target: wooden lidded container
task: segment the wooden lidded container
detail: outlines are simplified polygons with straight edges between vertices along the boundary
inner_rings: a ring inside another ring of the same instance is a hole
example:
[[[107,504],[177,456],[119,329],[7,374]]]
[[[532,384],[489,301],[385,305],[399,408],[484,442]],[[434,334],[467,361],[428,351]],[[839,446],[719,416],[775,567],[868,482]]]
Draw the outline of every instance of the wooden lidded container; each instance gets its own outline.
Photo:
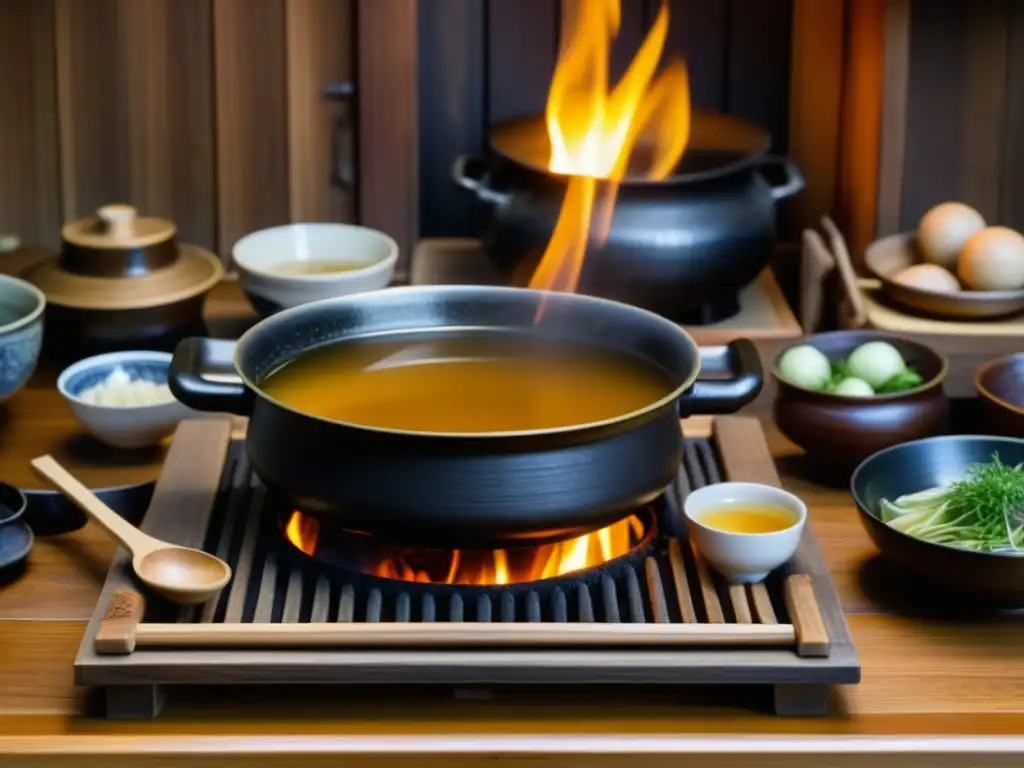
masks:
[[[27,269],[23,276],[42,290],[48,299],[47,346],[57,343],[90,353],[135,347],[173,346],[177,339],[202,328],[202,306],[206,293],[223,277],[223,268],[217,256],[197,246],[177,244],[175,224],[164,219],[139,217],[131,205],[115,204],[102,206],[94,216],[67,223],[62,230],[61,254],[40,261]]]

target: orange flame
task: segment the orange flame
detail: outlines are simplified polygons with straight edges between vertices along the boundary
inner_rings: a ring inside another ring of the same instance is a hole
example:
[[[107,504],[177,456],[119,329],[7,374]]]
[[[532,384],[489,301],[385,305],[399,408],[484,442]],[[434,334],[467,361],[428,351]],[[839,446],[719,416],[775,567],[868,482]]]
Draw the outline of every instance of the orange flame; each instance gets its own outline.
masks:
[[[372,562],[360,564],[366,572],[382,578],[421,583],[500,585],[540,580],[565,575],[602,564],[629,553],[644,538],[645,528],[640,516],[632,515],[600,530],[571,539],[544,545],[504,550],[426,550],[389,546]],[[309,556],[315,556],[320,535],[319,522],[294,510],[285,528],[285,535],[294,546]]]
[[[609,91],[609,55],[621,21],[621,0],[564,0],[561,48],[548,96],[545,118],[551,146],[549,171],[571,177],[553,234],[528,287],[573,293],[578,283],[591,228],[599,180],[603,180],[604,199],[597,201],[598,243],[607,237],[619,182],[625,175],[635,146],[641,138],[650,148],[650,166],[642,172],[651,179],[662,179],[671,174],[686,149],[690,132],[690,102],[687,70],[683,61],[673,61],[655,78],[669,26],[668,0],[663,0],[657,18],[620,81]]]

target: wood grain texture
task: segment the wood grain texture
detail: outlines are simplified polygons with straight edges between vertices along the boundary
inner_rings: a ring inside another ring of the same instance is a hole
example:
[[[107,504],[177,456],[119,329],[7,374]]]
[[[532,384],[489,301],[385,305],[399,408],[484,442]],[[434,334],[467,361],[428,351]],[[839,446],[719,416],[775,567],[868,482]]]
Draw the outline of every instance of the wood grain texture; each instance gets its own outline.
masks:
[[[385,231],[397,241],[400,251],[398,272],[407,273],[410,255],[418,234],[418,167],[417,114],[418,0],[357,0],[357,10],[359,129],[359,219],[364,225]]]
[[[225,259],[235,241],[253,230],[287,223],[290,214],[289,197],[288,135],[285,39],[286,30],[283,0],[212,0],[217,166],[218,246]]]
[[[102,0],[88,4],[55,0],[56,63],[64,216],[69,219],[90,215],[96,207],[109,202],[132,202],[145,214],[176,220],[182,240],[212,246],[214,237],[214,163],[209,0],[153,0],[141,4],[127,0]]]
[[[130,202],[144,214],[174,219],[181,239],[224,254],[238,237],[254,229],[293,220],[352,220],[355,195],[330,186],[333,116],[320,91],[328,84],[352,78],[353,0],[145,0],[98,0],[89,4],[68,0],[11,0],[0,5],[0,98],[5,108],[0,134],[0,231],[19,235],[24,244],[56,248],[61,222],[86,215],[108,202]]]
[[[213,245],[215,233],[215,178],[211,8],[208,0],[148,0],[143,3],[121,0],[117,10],[123,56],[118,63],[126,105],[128,190],[117,200],[128,200],[146,215],[164,217],[175,221],[181,242]]]
[[[1009,30],[1013,0],[990,0],[984,4],[967,3],[965,91],[963,102],[963,163],[959,198],[976,208],[988,222],[999,222],[1003,158],[1002,129],[1006,109]]]
[[[788,130],[788,150],[807,181],[807,189],[796,198],[791,206],[792,224],[800,227],[813,226],[822,216],[834,212],[839,154],[844,61],[844,0],[794,0],[791,39]]]
[[[899,225],[902,230],[913,229],[923,214],[934,205],[948,199],[955,199],[962,191],[966,126],[967,25],[968,2],[911,0],[909,24],[909,67],[906,112],[906,137]]]
[[[351,190],[340,189],[330,184],[331,152],[335,122],[331,107],[322,97],[325,85],[352,81],[354,71],[352,49],[354,22],[350,0],[289,0],[285,4],[289,187],[289,213],[291,221],[352,221],[355,211],[355,201]]]
[[[864,248],[880,233],[897,226],[902,172],[903,129],[901,87],[905,80],[898,77],[898,69],[888,70],[901,60],[897,52],[888,53],[887,31],[893,28],[886,24],[887,14],[896,14],[910,0],[864,0],[850,4],[846,35],[848,51],[844,75],[837,210],[837,217],[848,237],[855,260],[859,260]]]
[[[798,474],[795,449],[765,420],[767,442],[781,470],[782,484],[808,502],[810,519],[843,602],[864,669],[862,683],[844,689],[833,702],[835,716],[818,721],[782,720],[732,706],[730,700],[648,686],[631,694],[621,689],[589,688],[584,698],[572,690],[512,690],[487,702],[460,700],[423,688],[350,689],[350,696],[326,686],[293,691],[257,687],[187,690],[172,700],[164,718],[153,722],[108,722],[78,717],[84,692],[74,687],[70,666],[114,548],[93,528],[38,542],[26,577],[0,591],[0,750],[6,765],[17,765],[27,752],[30,765],[111,765],[113,753],[134,765],[195,765],[201,754],[230,760],[243,753],[245,764],[335,765],[344,751],[346,764],[360,765],[374,743],[388,745],[391,766],[398,751],[420,750],[400,758],[406,765],[452,764],[453,757],[431,758],[442,748],[437,739],[466,750],[459,761],[494,764],[494,749],[507,755],[513,739],[532,748],[531,764],[573,765],[565,750],[609,752],[606,735],[614,734],[620,746],[615,755],[589,754],[586,765],[636,765],[637,755],[659,743],[673,766],[688,751],[687,766],[715,765],[708,753],[694,754],[700,745],[735,762],[753,759],[730,752],[739,745],[786,756],[757,756],[758,765],[799,768],[824,765],[959,766],[1012,765],[1020,756],[989,758],[979,750],[995,748],[995,739],[1024,733],[1024,669],[1019,652],[1024,630],[1013,617],[979,614],[932,599],[927,589],[881,563],[845,491],[818,487]],[[58,444],[78,432],[72,417],[45,380],[38,380],[9,403],[9,423],[34,424]],[[40,445],[10,440],[0,430],[0,467],[24,465]],[[935,755],[942,741],[921,742],[907,736],[961,739],[969,734],[979,737],[952,758]],[[817,738],[856,757],[808,755],[806,746],[779,740]],[[216,294],[218,313],[248,311],[234,286]],[[113,464],[90,467],[96,482],[115,477]],[[885,749],[916,749],[885,758]],[[644,754],[644,765],[658,765],[656,755]],[[493,750],[476,759],[472,751]]]
[[[1005,87],[1005,108],[1001,144],[1004,169],[1001,178],[999,220],[1006,222],[1024,222],[1024,174],[1011,170],[1024,167],[1024,145],[1019,138],[1024,135],[1024,6],[1014,2],[1011,6],[1008,27],[1007,73]]]
[[[58,243],[61,220],[60,173],[55,65],[54,9],[52,0],[5,0],[0,7],[0,179],[0,233],[17,235],[25,246],[55,247]]]

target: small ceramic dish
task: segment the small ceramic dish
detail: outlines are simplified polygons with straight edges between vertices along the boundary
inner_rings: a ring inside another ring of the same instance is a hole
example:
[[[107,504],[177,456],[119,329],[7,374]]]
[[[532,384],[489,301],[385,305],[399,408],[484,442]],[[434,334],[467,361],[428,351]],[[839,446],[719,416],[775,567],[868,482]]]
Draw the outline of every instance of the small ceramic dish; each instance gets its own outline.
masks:
[[[796,496],[778,487],[756,483],[738,482],[724,482],[705,486],[690,493],[684,501],[684,513],[690,538],[707,562],[727,580],[733,583],[754,583],[762,581],[774,570],[789,561],[796,551],[806,522],[807,512],[806,505]],[[711,512],[734,505],[746,505],[778,509],[792,516],[793,524],[780,530],[764,533],[745,533],[729,532],[706,524],[701,520]]]
[[[786,437],[804,450],[817,475],[845,482],[860,461],[881,449],[910,440],[944,433],[948,429],[949,405],[942,386],[947,372],[947,361],[928,347],[902,338],[872,331],[839,331],[813,335],[790,346],[807,344],[818,349],[833,363],[843,360],[858,347],[866,342],[880,340],[893,344],[909,367],[921,374],[923,385],[902,392],[865,397],[847,396],[805,389],[790,382],[780,374],[778,363],[787,350],[781,350],[771,370],[778,387],[773,413],[777,426]]]
[[[27,504],[23,519],[38,536],[51,536],[75,531],[83,527],[88,519],[83,511],[59,491],[50,489],[23,489]],[[156,481],[149,481],[140,483],[93,490],[94,495],[135,526],[140,524],[152,497]]]
[[[24,571],[28,556],[34,544],[34,535],[31,528],[24,522],[19,519],[0,526],[0,585],[8,583],[21,575]]]
[[[399,253],[398,246],[394,239],[379,231],[360,226],[336,223],[297,223],[256,231],[240,239],[234,246],[232,254],[244,292],[258,313],[266,316],[283,309],[322,299],[382,289],[392,281]]]
[[[11,485],[4,483],[0,483],[0,526],[13,522],[21,518],[27,507],[27,499],[24,493],[19,489]]]
[[[851,492],[859,512],[861,521],[874,543],[886,558],[941,588],[940,595],[955,594],[972,601],[1008,608],[1024,608],[1024,555],[1009,553],[987,553],[922,540],[893,528],[881,519],[881,499],[895,500],[899,496],[950,484],[961,477],[972,464],[990,462],[995,452],[1006,466],[1024,462],[1024,440],[987,436],[953,435],[918,440],[891,447],[869,457],[857,467],[850,481]]]
[[[195,412],[174,398],[152,405],[115,406],[93,404],[81,398],[84,392],[104,381],[117,370],[123,371],[132,381],[143,380],[166,385],[172,354],[153,351],[130,351],[109,353],[84,359],[65,369],[58,378],[57,389],[70,405],[79,423],[95,438],[113,447],[129,449],[153,446],[172,433],[181,420],[194,416]]]
[[[1024,311],[1024,290],[1004,291],[976,291],[964,290],[950,293],[925,290],[904,285],[893,279],[903,269],[923,261],[916,250],[916,238],[914,233],[903,233],[886,237],[872,243],[865,249],[864,260],[866,269],[880,282],[883,294],[892,301],[919,313],[941,317],[974,320],[997,318]]]
[[[1024,438],[1024,352],[997,358],[982,365],[975,371],[975,388],[979,395],[986,430],[991,434]]]
[[[41,350],[43,337],[43,320],[46,304],[45,294],[29,282],[6,275],[0,275],[0,404],[19,391],[35,370]]]

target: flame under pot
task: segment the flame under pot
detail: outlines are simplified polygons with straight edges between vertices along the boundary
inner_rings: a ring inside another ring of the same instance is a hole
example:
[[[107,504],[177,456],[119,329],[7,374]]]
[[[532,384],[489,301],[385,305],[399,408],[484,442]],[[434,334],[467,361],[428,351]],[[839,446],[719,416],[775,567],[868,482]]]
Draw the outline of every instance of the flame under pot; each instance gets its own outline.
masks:
[[[614,211],[606,233],[591,231],[577,291],[643,307],[671,319],[694,323],[693,312],[709,305],[735,303],[735,296],[766,267],[776,240],[776,202],[799,192],[805,184],[797,168],[788,159],[767,155],[771,138],[761,129],[735,117],[694,110],[689,145],[674,173],[661,180],[627,174],[617,186]],[[491,130],[491,151],[485,156],[464,156],[457,161],[452,173],[457,184],[471,190],[487,208],[482,236],[489,256],[512,284],[526,284],[552,236],[570,177],[551,173],[547,167],[551,148],[542,118],[531,118],[504,123]],[[643,168],[648,150],[641,137],[632,162]]]

